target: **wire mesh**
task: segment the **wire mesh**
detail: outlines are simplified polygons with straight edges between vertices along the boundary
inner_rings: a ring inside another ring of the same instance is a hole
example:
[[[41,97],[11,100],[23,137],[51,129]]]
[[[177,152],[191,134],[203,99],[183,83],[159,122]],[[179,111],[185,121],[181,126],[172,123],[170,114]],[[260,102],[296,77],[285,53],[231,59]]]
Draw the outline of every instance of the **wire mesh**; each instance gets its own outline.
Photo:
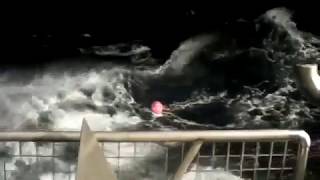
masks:
[[[223,169],[243,178],[248,179],[264,179],[268,180],[277,179],[293,179],[293,171],[296,165],[297,148],[298,144],[286,141],[284,142],[271,142],[260,144],[259,142],[253,143],[247,142],[233,143],[229,142],[223,143],[205,143],[198,154],[195,161],[191,165],[187,173],[192,172],[201,173],[211,171],[214,169]],[[73,153],[70,143],[41,143],[43,144],[28,142],[7,142],[5,146],[9,150],[5,153],[1,152],[1,175],[3,180],[19,179],[20,176],[28,176],[28,174],[47,176],[52,175],[49,179],[56,180],[73,180],[76,167],[76,161],[77,143],[73,144],[75,147]],[[155,167],[157,174],[163,174],[167,177],[174,172],[171,168],[175,169],[182,161],[184,155],[188,149],[189,143],[177,143],[173,145],[166,145],[149,142],[129,142],[131,143],[123,142],[105,142],[101,144],[104,150],[106,159],[110,162],[118,176],[121,180],[138,169],[142,169],[139,165],[142,164],[150,168],[149,164],[156,163]],[[141,172],[147,176],[149,172]],[[14,149],[15,145],[19,147],[17,150]],[[139,168],[133,167],[139,166]]]
[[[190,165],[186,173],[193,173],[198,174],[212,172],[216,170],[223,170],[245,179],[256,180],[276,180],[280,179],[285,180],[294,179],[298,156],[300,143],[293,140],[284,140],[282,141],[229,141],[225,142],[219,141],[206,141],[202,146],[196,157]],[[26,142],[14,141],[12,142],[0,142],[0,179],[7,180],[40,179],[43,177],[47,180],[74,180],[75,176],[79,142]],[[101,142],[100,144],[104,151],[106,160],[110,163],[117,175],[118,179],[141,179],[142,176],[151,179],[170,179],[174,174],[186,155],[192,143],[193,142],[149,142]]]

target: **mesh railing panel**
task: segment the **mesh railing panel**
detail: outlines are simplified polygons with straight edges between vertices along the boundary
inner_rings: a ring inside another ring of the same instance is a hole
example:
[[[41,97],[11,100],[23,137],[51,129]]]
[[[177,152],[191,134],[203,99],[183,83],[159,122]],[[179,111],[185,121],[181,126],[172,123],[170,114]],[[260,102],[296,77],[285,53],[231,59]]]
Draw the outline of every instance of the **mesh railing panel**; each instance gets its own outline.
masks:
[[[196,157],[189,167],[186,173],[195,177],[201,174],[210,173],[220,169],[231,173],[242,178],[256,180],[294,179],[294,171],[296,166],[299,143],[292,141],[248,142],[243,141],[239,142],[209,142],[204,143]],[[23,142],[16,141],[12,142],[1,142],[0,149],[0,179],[7,180],[43,180],[74,180],[75,178],[77,155],[79,143],[75,142]],[[141,177],[152,179],[169,179],[175,172],[186,154],[192,143],[188,142],[104,142],[99,144],[103,147],[105,153],[105,157],[112,166],[119,179],[141,179]]]

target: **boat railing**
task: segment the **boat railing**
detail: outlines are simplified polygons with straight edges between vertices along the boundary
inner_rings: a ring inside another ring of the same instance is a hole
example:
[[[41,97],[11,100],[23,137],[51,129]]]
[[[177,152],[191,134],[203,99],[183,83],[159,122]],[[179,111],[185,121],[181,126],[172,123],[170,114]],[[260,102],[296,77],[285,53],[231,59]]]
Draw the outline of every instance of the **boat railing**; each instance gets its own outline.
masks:
[[[303,180],[305,172],[310,144],[310,137],[305,131],[295,130],[218,130],[214,131],[182,131],[168,132],[164,131],[128,132],[94,132],[96,137],[104,152],[105,158],[112,166],[118,179],[125,179],[125,176],[129,176],[133,171],[126,172],[135,164],[145,164],[151,172],[143,172],[152,175],[152,167],[149,163],[156,164],[155,168],[158,174],[162,174],[165,179],[182,179],[186,174],[195,176],[211,172],[218,169],[231,173],[244,179],[265,179],[269,180],[276,179],[288,179]],[[26,174],[28,169],[34,173],[50,174],[51,180],[71,180],[75,179],[77,153],[79,148],[80,132],[39,132],[0,132],[0,179],[9,180],[16,176],[23,167]],[[136,171],[143,170],[142,165]],[[25,161],[22,166],[19,160]]]

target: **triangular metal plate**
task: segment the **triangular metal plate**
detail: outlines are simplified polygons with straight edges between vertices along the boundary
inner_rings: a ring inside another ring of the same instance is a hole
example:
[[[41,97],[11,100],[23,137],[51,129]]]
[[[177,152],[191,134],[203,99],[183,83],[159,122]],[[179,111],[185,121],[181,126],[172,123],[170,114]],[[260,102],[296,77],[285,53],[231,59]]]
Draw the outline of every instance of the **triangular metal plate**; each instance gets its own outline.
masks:
[[[78,158],[77,172],[76,176],[76,180],[117,180],[116,176],[111,167],[111,166],[106,160],[104,156],[104,153],[102,149],[99,145],[94,133],[91,131],[89,126],[86,121],[87,120],[83,120],[82,128],[81,131],[80,146]]]

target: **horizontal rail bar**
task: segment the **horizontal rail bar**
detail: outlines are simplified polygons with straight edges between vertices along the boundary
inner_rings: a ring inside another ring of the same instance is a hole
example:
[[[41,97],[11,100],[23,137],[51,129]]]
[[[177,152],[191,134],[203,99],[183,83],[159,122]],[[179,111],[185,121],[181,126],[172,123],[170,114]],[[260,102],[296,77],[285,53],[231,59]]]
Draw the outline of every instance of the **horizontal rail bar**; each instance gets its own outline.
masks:
[[[310,137],[305,131],[297,130],[213,130],[211,131],[169,131],[171,132],[163,131],[146,131],[124,132],[95,132],[98,141],[128,142],[144,142],[148,141],[157,142],[166,142],[170,141],[181,142],[201,140],[202,141],[212,141],[219,142],[234,141],[232,142],[241,141],[272,141],[293,140],[297,140],[304,146],[310,147],[311,142]],[[80,141],[80,132],[70,131],[34,131],[30,132],[22,131],[20,132],[0,132],[0,141],[53,141],[57,142],[62,141]]]
[[[241,172],[255,171],[253,170],[260,171],[265,171],[269,170],[274,171],[279,171],[283,170],[287,171],[290,170],[294,170],[294,168],[290,167],[286,167],[282,168],[282,167],[280,168],[257,168],[255,169],[245,168],[241,170],[237,169],[230,169],[227,171],[232,172],[238,172],[243,171]],[[211,170],[190,170],[190,172],[214,172]]]

